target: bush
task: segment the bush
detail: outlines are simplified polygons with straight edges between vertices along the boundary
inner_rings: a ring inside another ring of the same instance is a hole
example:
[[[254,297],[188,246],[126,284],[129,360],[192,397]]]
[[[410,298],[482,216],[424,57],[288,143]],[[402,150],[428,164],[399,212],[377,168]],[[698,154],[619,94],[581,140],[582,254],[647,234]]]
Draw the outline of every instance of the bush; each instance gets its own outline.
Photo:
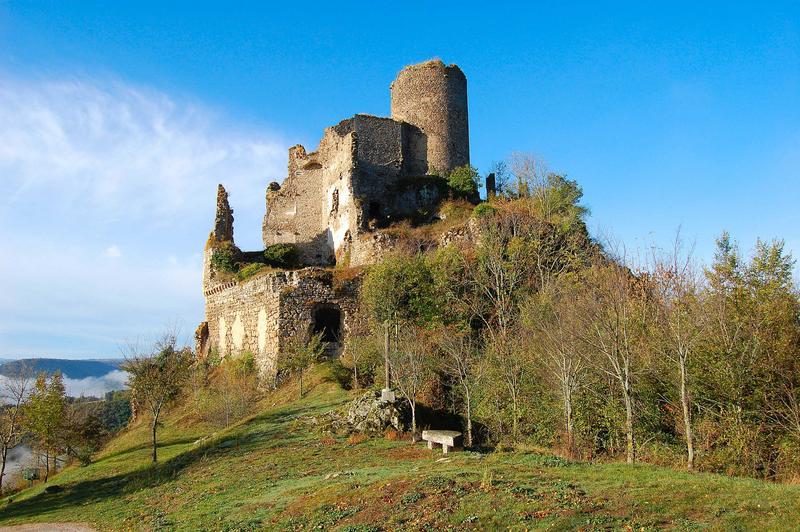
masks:
[[[497,212],[497,209],[489,203],[484,202],[479,204],[474,208],[472,213],[473,217],[479,218],[484,216],[488,216],[492,215]]]
[[[454,197],[459,198],[463,198],[472,201],[478,200],[478,190],[480,186],[479,179],[479,175],[477,169],[469,165],[465,165],[456,168],[448,175],[447,179],[448,185]]]
[[[297,247],[293,244],[281,243],[268,246],[264,252],[264,257],[267,264],[276,268],[289,269],[297,267],[299,263],[299,253]]]
[[[245,266],[241,268],[237,274],[237,278],[241,281],[245,280],[251,277],[263,269],[267,265],[260,263],[252,263]]]
[[[232,273],[236,271],[236,249],[231,244],[227,243],[225,244],[221,244],[213,248],[211,260],[212,267],[218,271]]]

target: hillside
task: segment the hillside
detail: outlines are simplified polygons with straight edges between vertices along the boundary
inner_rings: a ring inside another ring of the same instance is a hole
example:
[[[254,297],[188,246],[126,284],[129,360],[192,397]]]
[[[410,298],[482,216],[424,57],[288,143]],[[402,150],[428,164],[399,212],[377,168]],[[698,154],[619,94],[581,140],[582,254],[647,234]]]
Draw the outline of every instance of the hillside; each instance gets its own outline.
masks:
[[[18,371],[20,367],[25,366],[35,372],[44,372],[51,374],[60,371],[66,376],[73,379],[81,379],[89,377],[101,377],[111,372],[119,369],[121,360],[79,360],[35,358],[6,361],[0,364],[0,375],[10,376]]]
[[[571,463],[554,456],[524,450],[484,453],[460,452],[443,459],[439,451],[429,452],[423,444],[375,439],[318,437],[297,419],[345,405],[354,395],[340,388],[325,364],[311,375],[311,390],[302,401],[292,401],[297,388],[284,387],[267,399],[262,413],[214,435],[209,427],[192,422],[188,412],[174,413],[161,431],[161,462],[154,468],[148,466],[147,427],[137,424],[109,444],[91,467],[66,469],[50,483],[65,487],[64,492],[47,495],[39,485],[0,503],[0,525],[35,522],[88,522],[100,529],[252,530],[257,529],[317,529],[360,530],[403,529],[570,528],[597,529],[633,527],[685,529],[698,527],[780,529],[800,521],[800,487],[708,474],[691,474],[645,465]]]

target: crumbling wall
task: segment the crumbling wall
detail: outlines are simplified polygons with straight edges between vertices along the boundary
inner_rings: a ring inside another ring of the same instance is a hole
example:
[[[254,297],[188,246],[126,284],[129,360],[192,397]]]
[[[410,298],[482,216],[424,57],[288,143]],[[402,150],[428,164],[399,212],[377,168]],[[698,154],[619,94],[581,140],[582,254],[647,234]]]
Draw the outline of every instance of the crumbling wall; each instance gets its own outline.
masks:
[[[307,154],[302,146],[298,145],[290,149],[289,164],[289,174],[281,186],[274,184],[268,188],[266,199],[267,206],[263,227],[263,239],[265,247],[277,243],[292,243],[297,245],[302,263],[310,265],[328,265],[334,262],[336,244],[334,233],[343,235],[351,224],[345,213],[333,208],[347,203],[352,195],[350,185],[355,166],[355,137],[352,133],[341,135],[328,127],[317,151]],[[338,201],[333,200],[338,195]]]
[[[355,309],[357,298],[357,290],[352,283],[338,290],[334,288],[333,273],[329,270],[309,268],[302,270],[265,273],[239,283],[220,284],[204,293],[206,300],[205,326],[200,325],[206,338],[206,350],[218,353],[220,357],[237,356],[248,351],[255,356],[261,377],[268,381],[274,378],[278,369],[279,357],[294,336],[307,334],[312,323],[312,312],[316,304],[333,304],[342,310],[344,333]]]
[[[205,319],[207,324],[208,350],[216,352],[220,357],[235,356],[245,352],[254,354],[261,375],[267,379],[275,376],[279,344],[278,339],[278,314],[280,290],[289,283],[287,276],[291,272],[281,272],[254,277],[243,283],[232,282],[225,285],[220,285],[205,293],[206,303]]]

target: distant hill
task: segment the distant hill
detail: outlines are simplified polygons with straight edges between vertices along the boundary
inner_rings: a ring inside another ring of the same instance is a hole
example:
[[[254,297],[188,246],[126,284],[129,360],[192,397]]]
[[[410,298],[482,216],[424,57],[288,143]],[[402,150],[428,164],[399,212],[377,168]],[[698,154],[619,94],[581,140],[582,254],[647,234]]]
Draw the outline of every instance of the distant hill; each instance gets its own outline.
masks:
[[[16,373],[23,364],[30,367],[36,372],[44,372],[51,374],[60,371],[67,377],[74,379],[83,379],[89,377],[102,377],[113,371],[118,370],[122,360],[74,360],[39,358],[5,361],[0,364],[0,375],[8,376]]]

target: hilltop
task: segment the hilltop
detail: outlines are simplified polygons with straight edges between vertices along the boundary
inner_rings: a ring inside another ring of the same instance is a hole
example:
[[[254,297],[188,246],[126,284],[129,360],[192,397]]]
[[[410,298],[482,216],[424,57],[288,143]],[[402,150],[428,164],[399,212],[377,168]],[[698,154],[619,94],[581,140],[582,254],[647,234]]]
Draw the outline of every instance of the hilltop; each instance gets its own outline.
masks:
[[[704,473],[690,474],[648,465],[573,462],[532,448],[500,449],[455,453],[446,458],[420,444],[381,438],[319,436],[300,419],[345,406],[357,393],[342,389],[330,364],[321,364],[309,375],[310,391],[302,400],[293,401],[297,388],[293,381],[262,400],[257,414],[216,433],[210,426],[193,420],[191,412],[177,409],[166,421],[162,431],[161,462],[152,468],[148,462],[147,423],[136,423],[109,444],[90,467],[70,467],[51,480],[65,491],[45,495],[40,485],[0,502],[0,525],[20,523],[86,521],[100,529],[250,530],[275,529],[395,530],[400,529],[574,528],[591,529],[624,528],[740,528],[781,529],[800,520],[800,487]]]

